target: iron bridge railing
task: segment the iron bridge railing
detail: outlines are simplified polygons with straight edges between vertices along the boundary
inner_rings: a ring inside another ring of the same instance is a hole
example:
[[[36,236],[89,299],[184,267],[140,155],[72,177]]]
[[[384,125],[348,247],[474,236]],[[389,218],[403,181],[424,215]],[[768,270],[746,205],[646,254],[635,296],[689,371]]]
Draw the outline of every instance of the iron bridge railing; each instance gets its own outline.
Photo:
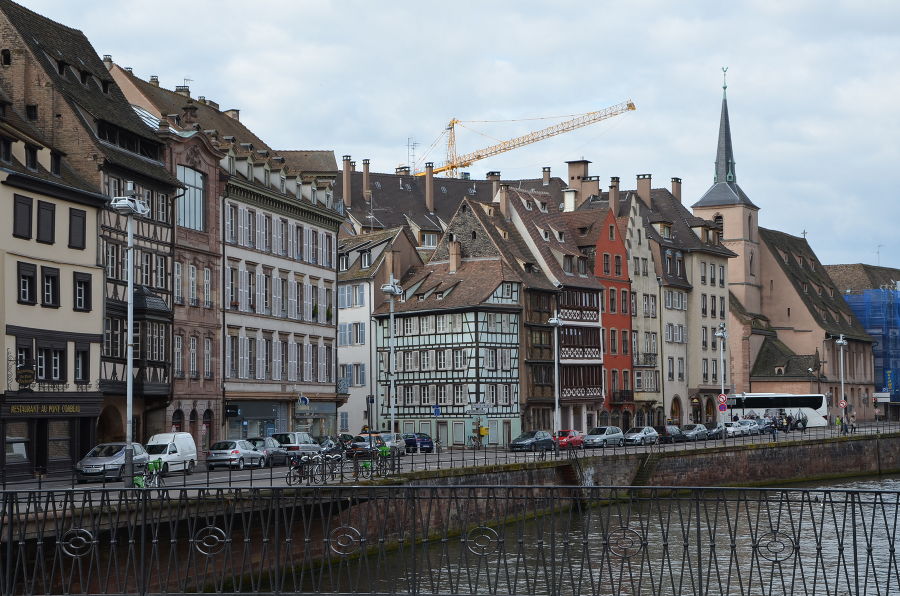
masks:
[[[900,590],[897,555],[900,497],[897,492],[769,489],[489,486],[392,486],[388,487],[344,487],[221,489],[7,491],[0,493],[0,592],[4,596],[27,594],[187,594],[204,593],[416,594],[789,595],[897,594]]]

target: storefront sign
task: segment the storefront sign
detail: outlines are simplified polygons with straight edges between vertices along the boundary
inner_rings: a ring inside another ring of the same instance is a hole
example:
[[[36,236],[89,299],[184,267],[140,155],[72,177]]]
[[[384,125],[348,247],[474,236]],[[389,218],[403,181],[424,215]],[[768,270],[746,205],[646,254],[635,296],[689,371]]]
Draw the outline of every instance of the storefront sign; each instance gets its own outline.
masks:
[[[44,403],[40,404],[12,404],[8,406],[10,415],[36,415],[59,414],[80,414],[82,406],[79,404],[63,404]]]

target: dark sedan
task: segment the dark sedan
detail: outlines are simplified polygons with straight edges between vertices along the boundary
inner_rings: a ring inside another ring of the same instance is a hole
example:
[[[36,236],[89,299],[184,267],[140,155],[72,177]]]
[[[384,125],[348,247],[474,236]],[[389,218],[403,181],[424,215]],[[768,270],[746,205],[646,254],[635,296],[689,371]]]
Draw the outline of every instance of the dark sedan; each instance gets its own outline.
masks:
[[[555,449],[556,445],[550,432],[546,431],[526,431],[521,434],[510,442],[509,447],[510,451],[545,451]]]
[[[405,433],[402,435],[406,445],[406,453],[430,453],[434,451],[434,444],[432,438],[427,433]]]
[[[247,440],[259,451],[264,454],[265,458],[263,462],[262,466],[286,465],[289,461],[289,456],[287,450],[280,445],[276,440],[270,437],[254,437]]]

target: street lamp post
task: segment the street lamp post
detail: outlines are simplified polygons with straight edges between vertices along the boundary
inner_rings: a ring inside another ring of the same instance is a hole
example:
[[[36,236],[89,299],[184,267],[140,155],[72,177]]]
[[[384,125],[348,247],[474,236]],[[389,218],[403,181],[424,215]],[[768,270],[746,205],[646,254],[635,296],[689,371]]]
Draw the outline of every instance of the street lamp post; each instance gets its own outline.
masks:
[[[719,324],[717,331],[713,335],[719,339],[719,364],[720,386],[720,394],[725,396],[725,380],[724,357],[724,346],[728,336],[724,322]],[[727,435],[723,420],[722,425],[723,443],[724,443]],[[724,413],[725,412],[720,412],[720,418]]]
[[[560,379],[559,346],[558,331],[563,322],[559,319],[557,310],[555,316],[550,318],[547,323],[553,327],[553,347],[554,369],[554,404],[553,427],[553,436],[557,437],[561,426],[560,417],[560,406],[559,402],[560,396]]]
[[[127,240],[127,313],[126,375],[126,404],[125,471],[124,485],[132,488],[134,475],[133,458],[133,366],[134,328],[134,284],[133,235],[134,215],[145,216],[149,213],[149,206],[140,198],[134,189],[133,183],[129,181],[127,185],[127,196],[113,197],[110,201],[110,207],[119,214],[126,216]]]
[[[402,295],[403,291],[393,276],[393,272],[389,272],[389,283],[381,285],[381,291],[388,296],[390,305],[389,318],[390,335],[389,344],[390,353],[389,357],[390,395],[389,399],[390,407],[391,433],[395,433],[396,394],[395,379],[395,342],[394,319],[394,297]]]
[[[840,398],[844,404],[842,416],[842,430],[847,423],[847,404],[844,385],[845,381],[844,376],[844,349],[848,343],[843,334],[840,334],[839,338],[834,343],[839,346],[839,363],[840,385]]]

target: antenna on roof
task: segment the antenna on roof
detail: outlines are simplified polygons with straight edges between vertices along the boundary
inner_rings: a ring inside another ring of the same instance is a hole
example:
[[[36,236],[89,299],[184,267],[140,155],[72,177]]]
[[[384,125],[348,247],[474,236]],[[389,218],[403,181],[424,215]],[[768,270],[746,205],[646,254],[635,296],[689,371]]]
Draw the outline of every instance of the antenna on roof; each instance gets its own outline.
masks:
[[[884,246],[883,244],[878,244],[875,251],[876,257],[876,265],[880,267],[880,248]]]
[[[415,141],[413,137],[408,137],[407,142],[407,164],[410,168],[411,172],[417,172],[415,153],[416,149],[419,145],[419,143]]]
[[[184,86],[189,86],[189,83],[194,81],[190,78],[185,78],[183,79],[184,83]]]

